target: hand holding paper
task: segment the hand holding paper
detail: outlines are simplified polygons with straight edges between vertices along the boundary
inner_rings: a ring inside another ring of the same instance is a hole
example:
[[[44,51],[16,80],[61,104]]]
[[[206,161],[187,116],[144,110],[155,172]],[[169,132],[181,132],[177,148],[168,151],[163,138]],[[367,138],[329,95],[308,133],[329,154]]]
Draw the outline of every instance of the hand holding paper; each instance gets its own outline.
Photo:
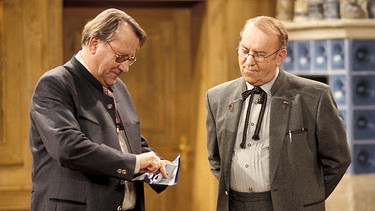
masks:
[[[160,170],[162,172],[154,172],[156,173],[151,172],[147,172],[133,179],[132,181],[142,181],[149,184],[167,185],[172,186],[177,184],[178,179],[178,175],[180,164],[180,155],[178,155],[173,162],[166,162],[162,164],[166,167],[161,167]],[[161,168],[165,168],[166,172],[165,171],[167,177],[165,179],[163,176],[162,171],[164,171],[165,170]]]

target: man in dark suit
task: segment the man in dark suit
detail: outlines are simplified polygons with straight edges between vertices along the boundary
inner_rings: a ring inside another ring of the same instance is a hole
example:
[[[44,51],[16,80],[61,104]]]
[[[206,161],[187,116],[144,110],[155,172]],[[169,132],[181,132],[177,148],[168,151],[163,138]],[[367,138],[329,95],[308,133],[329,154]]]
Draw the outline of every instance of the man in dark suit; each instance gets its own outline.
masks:
[[[219,181],[219,186],[217,202],[217,210],[224,211],[296,211],[305,210],[318,211],[325,210],[325,201],[335,188],[345,173],[351,161],[351,157],[343,122],[339,114],[329,86],[325,84],[295,76],[282,70],[280,66],[287,54],[288,33],[280,21],[270,17],[261,16],[248,20],[240,34],[240,40],[238,48],[238,59],[242,77],[219,85],[209,90],[206,95],[207,119],[206,118],[208,157],[211,171]]]
[[[118,78],[121,73],[128,72],[130,67],[136,60],[135,56],[136,52],[146,41],[146,34],[133,18],[122,11],[115,9],[107,9],[85,25],[82,35],[82,49],[67,63],[45,73],[38,81],[32,99],[30,113],[31,120],[30,139],[30,146],[33,157],[31,210],[40,211],[62,210],[67,211],[92,210],[134,210],[141,211],[145,210],[143,183],[139,182],[131,182],[135,175],[140,173],[160,171],[166,177],[165,163],[170,162],[162,159],[149,147],[147,142],[141,134],[139,120],[137,113],[126,85]],[[158,192],[164,191],[165,186],[151,186]]]

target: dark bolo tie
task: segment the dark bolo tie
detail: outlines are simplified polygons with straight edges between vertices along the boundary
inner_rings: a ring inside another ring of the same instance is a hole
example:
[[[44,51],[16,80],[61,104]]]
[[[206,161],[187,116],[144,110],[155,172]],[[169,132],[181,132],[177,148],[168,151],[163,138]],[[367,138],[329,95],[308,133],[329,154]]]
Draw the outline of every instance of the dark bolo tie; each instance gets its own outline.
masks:
[[[244,149],[246,148],[246,142],[249,119],[250,115],[251,107],[254,97],[255,94],[260,94],[260,99],[259,97],[258,103],[262,104],[255,131],[253,136],[252,139],[256,141],[260,139],[259,137],[259,133],[264,114],[267,101],[267,96],[266,92],[259,87],[254,87],[253,89],[243,92],[242,95],[243,100],[247,100],[245,99],[250,96],[248,107],[246,113],[245,124],[243,134],[243,138],[240,147]]]

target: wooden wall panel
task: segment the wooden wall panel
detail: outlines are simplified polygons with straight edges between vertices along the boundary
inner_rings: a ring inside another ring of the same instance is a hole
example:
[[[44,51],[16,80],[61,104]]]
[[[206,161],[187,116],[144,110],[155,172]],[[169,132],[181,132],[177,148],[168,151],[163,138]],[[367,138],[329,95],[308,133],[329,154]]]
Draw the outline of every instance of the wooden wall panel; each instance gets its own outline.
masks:
[[[29,120],[29,108],[31,96],[36,82],[42,73],[60,63],[62,58],[61,41],[61,16],[62,0],[1,0],[0,13],[1,28],[0,35],[0,51],[1,55],[0,62],[1,73],[0,80],[1,87],[0,92],[0,121],[0,196],[0,210],[28,210],[30,202],[31,182],[31,169],[32,163],[30,150],[28,142]]]
[[[15,105],[20,105],[24,94],[23,89],[14,89],[17,85],[18,81],[23,81],[25,75],[20,71],[15,71],[14,68],[20,69],[24,68],[21,62],[22,54],[23,52],[19,49],[15,48],[22,38],[22,36],[13,36],[16,34],[23,35],[23,25],[16,22],[17,18],[22,17],[22,7],[17,6],[17,1],[10,2],[8,1],[3,1],[3,11],[2,15],[3,19],[2,28],[7,29],[7,33],[2,35],[2,47],[2,83],[2,109],[3,113],[2,120],[2,131],[0,143],[0,165],[19,165],[23,164],[21,148],[22,143],[22,131],[14,131],[22,126],[22,121],[19,110]]]
[[[4,24],[3,17],[4,11],[3,0],[0,0],[0,59],[1,57],[1,54],[2,56],[4,52],[3,51],[2,39],[4,31]],[[2,69],[3,63],[1,58],[0,60],[0,97],[0,108],[3,108],[2,107],[2,92],[3,88],[2,87],[3,75],[1,69],[2,71],[3,67]],[[0,109],[0,144],[2,144],[3,136],[2,138],[3,130],[3,113],[2,109]]]

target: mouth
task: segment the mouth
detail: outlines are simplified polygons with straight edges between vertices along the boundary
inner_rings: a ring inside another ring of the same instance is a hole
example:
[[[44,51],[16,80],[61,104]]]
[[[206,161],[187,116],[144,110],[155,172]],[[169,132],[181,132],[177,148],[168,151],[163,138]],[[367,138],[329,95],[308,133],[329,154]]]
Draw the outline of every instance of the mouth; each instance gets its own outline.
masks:
[[[112,72],[115,77],[119,77],[120,76],[122,72],[119,70],[115,70],[115,69],[111,71],[111,74]]]
[[[245,67],[243,67],[243,71],[246,72],[253,73],[254,72],[258,72],[258,70],[254,69],[250,67],[251,68]]]

